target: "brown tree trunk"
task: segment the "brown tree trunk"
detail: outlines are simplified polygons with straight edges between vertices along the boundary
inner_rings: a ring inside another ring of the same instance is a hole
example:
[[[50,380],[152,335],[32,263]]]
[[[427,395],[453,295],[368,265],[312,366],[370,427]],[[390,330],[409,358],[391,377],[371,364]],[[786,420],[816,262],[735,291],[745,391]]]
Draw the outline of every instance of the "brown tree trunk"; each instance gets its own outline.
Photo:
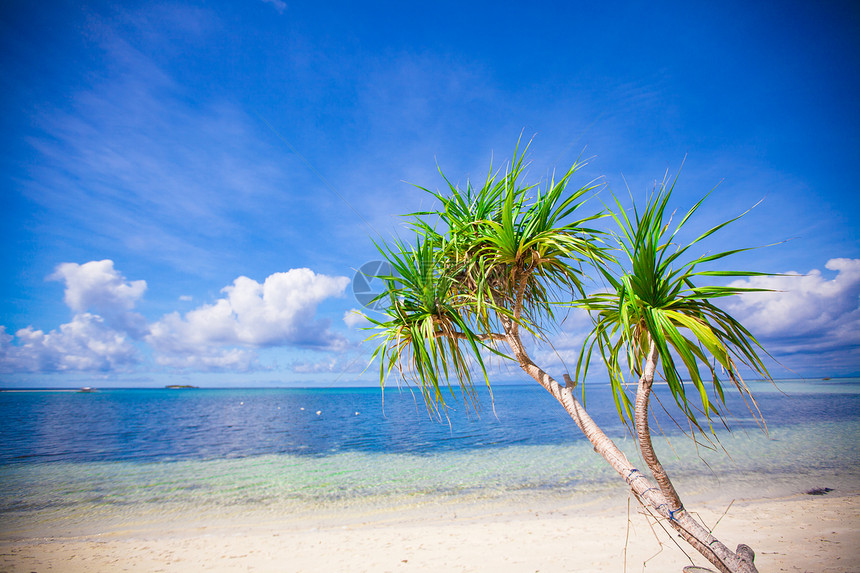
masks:
[[[724,573],[758,573],[753,562],[755,553],[745,544],[738,545],[737,552],[733,552],[716,538],[684,509],[667,475],[660,469],[668,488],[654,487],[649,479],[634,466],[612,440],[597,425],[574,395],[570,378],[565,374],[566,385],[562,386],[530,359],[520,339],[516,320],[500,316],[506,334],[505,338],[522,369],[553,395],[569,414],[599,454],[621,475],[642,503],[666,519],[673,528],[711,563]],[[650,436],[645,425],[646,433],[650,447]],[[666,492],[671,492],[674,499],[670,499]],[[647,407],[647,394],[644,398]],[[651,371],[653,382],[653,367]]]
[[[645,462],[658,484],[669,504],[669,509],[673,514],[682,508],[682,503],[672,483],[659,460],[653,448],[649,425],[649,400],[658,358],[658,351],[655,343],[651,341],[644,369],[638,383],[634,409],[634,416],[635,428],[641,453]]]

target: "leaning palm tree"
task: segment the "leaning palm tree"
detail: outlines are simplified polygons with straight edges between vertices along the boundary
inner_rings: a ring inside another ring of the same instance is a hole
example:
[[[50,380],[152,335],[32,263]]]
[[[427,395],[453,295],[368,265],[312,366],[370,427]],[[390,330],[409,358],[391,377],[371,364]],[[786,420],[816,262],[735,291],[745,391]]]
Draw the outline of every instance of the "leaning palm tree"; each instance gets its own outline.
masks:
[[[646,509],[662,517],[721,572],[755,571],[753,551],[741,543],[735,553],[719,541],[686,510],[653,449],[648,421],[651,386],[659,364],[681,413],[697,431],[712,430],[711,419],[723,415],[724,392],[716,367],[707,361],[710,355],[741,394],[749,395],[736,367],[743,363],[767,378],[767,372],[757,353],[762,348],[738,322],[710,302],[741,291],[730,287],[695,287],[694,280],[702,277],[756,274],[696,270],[701,265],[730,255],[731,251],[683,262],[688,248],[673,247],[674,236],[701,204],[697,202],[671,235],[664,220],[672,186],[661,185],[643,210],[628,217],[619,202],[609,213],[620,229],[608,235],[588,226],[607,213],[581,214],[594,183],[570,192],[566,187],[581,165],[576,163],[557,181],[551,180],[543,187],[521,184],[524,169],[523,156],[516,151],[506,171],[490,175],[480,188],[456,186],[446,179],[447,191],[432,193],[441,205],[436,211],[413,214],[414,246],[401,242],[379,247],[396,272],[385,278],[387,306],[384,318],[367,317],[375,325],[381,384],[393,370],[420,387],[429,407],[439,410],[459,385],[467,402],[474,402],[473,376],[477,375],[490,385],[484,357],[496,355],[513,361],[556,398],[600,454],[617,471]],[[576,366],[574,378],[563,372],[563,384],[530,359],[523,334],[547,343],[559,308],[570,305],[590,311],[594,324]],[[644,460],[657,486],[637,468],[593,420],[584,407],[583,383],[595,348],[607,366],[619,416],[633,425]],[[586,294],[587,269],[593,270],[609,287],[596,294]],[[699,400],[692,400],[681,377],[675,356],[679,357]],[[625,390],[627,373],[639,378],[633,403]],[[708,369],[713,400],[699,369]],[[692,245],[721,229],[726,223],[704,233]]]
[[[739,373],[738,365],[743,365],[763,378],[771,378],[759,354],[766,353],[750,332],[735,319],[713,303],[712,299],[735,295],[752,289],[721,286],[695,286],[699,278],[763,275],[755,272],[700,270],[701,265],[721,259],[746,249],[727,251],[691,259],[684,258],[690,248],[737,219],[718,224],[682,248],[675,243],[676,236],[705,199],[693,205],[670,234],[670,221],[666,221],[666,210],[674,185],[664,179],[641,213],[634,205],[631,219],[616,198],[616,209],[610,213],[618,228],[612,235],[623,262],[614,268],[602,264],[595,267],[609,285],[607,290],[575,301],[574,305],[590,311],[595,325],[585,339],[576,368],[576,380],[584,379],[595,345],[607,369],[615,402],[622,420],[633,423],[642,456],[659,489],[646,489],[639,494],[660,514],[692,545],[722,571],[754,571],[752,550],[743,544],[733,553],[699,525],[685,509],[677,492],[654,451],[649,424],[649,410],[652,386],[659,367],[678,408],[694,433],[713,433],[712,418],[724,416],[725,395],[721,373],[758,414],[755,402]],[[635,399],[632,404],[625,390],[627,373],[637,378]],[[626,478],[636,492],[639,488],[630,481],[642,480],[640,471],[631,469]],[[706,383],[699,368],[705,368],[709,375]],[[688,397],[688,383],[698,400]],[[688,375],[689,383],[682,381],[681,369]],[[707,421],[707,430],[700,424],[701,416]]]

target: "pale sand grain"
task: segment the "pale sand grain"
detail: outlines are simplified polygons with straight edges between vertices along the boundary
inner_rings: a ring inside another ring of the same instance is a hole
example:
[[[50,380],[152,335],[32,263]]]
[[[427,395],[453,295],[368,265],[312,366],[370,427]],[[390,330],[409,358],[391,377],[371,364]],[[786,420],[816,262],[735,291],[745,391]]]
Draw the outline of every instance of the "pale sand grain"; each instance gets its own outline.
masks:
[[[533,511],[526,507],[429,506],[408,514],[378,512],[364,520],[352,518],[339,525],[336,520],[312,527],[293,521],[258,523],[220,523],[164,524],[164,530],[124,530],[77,538],[25,539],[0,543],[0,572],[190,572],[194,571],[315,572],[543,572],[678,572],[690,562],[659,525],[651,524],[631,501],[628,532],[627,500],[617,497],[611,506],[599,509],[575,506]],[[761,572],[860,572],[860,496],[854,493],[820,496],[798,495],[783,499],[735,501],[714,531],[718,537],[732,547],[743,541],[757,552],[756,564]],[[698,503],[696,509],[706,524],[712,527],[726,510],[725,503]],[[694,556],[696,564],[706,565],[700,557]]]

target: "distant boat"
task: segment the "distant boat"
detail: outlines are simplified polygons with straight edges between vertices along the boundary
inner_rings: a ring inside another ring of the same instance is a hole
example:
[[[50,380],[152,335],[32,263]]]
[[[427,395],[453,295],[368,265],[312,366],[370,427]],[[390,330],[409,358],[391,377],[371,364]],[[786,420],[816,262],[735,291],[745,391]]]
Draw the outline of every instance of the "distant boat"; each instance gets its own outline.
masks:
[[[96,389],[91,387],[86,386],[79,389],[78,392],[87,393],[97,392],[96,391]]]

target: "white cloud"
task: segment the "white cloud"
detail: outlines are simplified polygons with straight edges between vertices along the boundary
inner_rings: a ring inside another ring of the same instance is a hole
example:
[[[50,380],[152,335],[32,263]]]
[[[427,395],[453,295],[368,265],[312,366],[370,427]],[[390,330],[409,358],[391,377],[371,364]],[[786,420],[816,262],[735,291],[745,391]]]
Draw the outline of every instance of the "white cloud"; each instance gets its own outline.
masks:
[[[100,261],[91,261],[82,265],[74,263],[61,263],[49,278],[55,280],[62,280],[66,281],[65,302],[73,311],[82,312],[90,308],[98,310],[113,309],[131,310],[146,289],[146,282],[140,279],[127,284],[124,277],[113,268],[114,263],[110,259]]]
[[[162,353],[156,356],[156,363],[162,366],[186,370],[207,371],[227,370],[243,372],[261,369],[256,353],[247,349],[210,346],[182,347],[182,345],[168,348]],[[162,352],[166,349],[162,346]]]
[[[827,261],[825,268],[838,274],[832,279],[826,279],[817,268],[804,275],[793,272],[778,277],[766,276],[734,281],[731,286],[771,289],[775,292],[742,294],[726,304],[726,308],[757,336],[773,340],[766,347],[780,353],[820,351],[851,347],[860,344],[860,259],[837,258]]]
[[[38,372],[71,371],[100,371],[121,369],[137,362],[137,351],[130,339],[141,337],[146,331],[146,320],[132,309],[146,291],[146,282],[142,280],[128,282],[122,274],[115,270],[111,259],[80,264],[62,262],[48,278],[65,282],[64,302],[75,314],[70,322],[46,333],[31,326],[18,330],[13,337],[5,332],[5,327],[0,325],[0,369],[7,372],[21,371]]]
[[[348,347],[346,339],[328,330],[328,321],[316,319],[316,307],[325,299],[342,295],[349,281],[347,277],[332,277],[315,273],[309,269],[301,268],[270,275],[262,284],[247,277],[239,277],[229,286],[221,290],[227,295],[212,304],[206,304],[188,312],[183,316],[176,312],[167,315],[150,327],[150,333],[146,338],[156,352],[156,359],[160,364],[181,367],[227,367],[237,369],[248,369],[254,365],[253,353],[247,350],[237,350],[229,346],[262,347],[293,345],[329,350],[338,350]]]
[[[29,327],[16,331],[17,345],[12,344],[13,338],[5,332],[5,327],[0,326],[0,368],[8,372],[18,371],[45,372],[78,370],[83,371],[102,371],[119,369],[137,363],[137,351],[125,335],[108,327],[102,317],[88,313],[76,314],[70,323],[64,324],[48,333]]]
[[[182,315],[175,311],[149,326],[133,309],[146,290],[146,281],[128,281],[115,267],[112,260],[82,263],[62,263],[49,279],[65,281],[65,303],[76,313],[71,322],[47,333],[29,326],[16,332],[14,338],[0,325],[0,369],[7,372],[46,372],[72,370],[112,370],[137,362],[137,351],[131,339],[141,336],[152,348],[157,365],[202,371],[226,369],[244,371],[261,368],[254,348],[293,345],[327,351],[341,351],[350,346],[347,340],[329,329],[329,321],[316,318],[317,306],[327,298],[342,296],[350,279],[317,274],[309,269],[296,269],[271,275],[262,284],[242,276],[221,291],[226,295],[214,303],[203,305]]]
[[[131,312],[146,290],[148,284],[143,280],[127,282],[124,276],[114,269],[114,264],[112,260],[89,261],[81,265],[74,263],[63,263],[58,265],[54,273],[49,276],[49,280],[59,280],[65,282],[64,300],[68,307],[77,313],[93,311],[102,316],[111,326],[134,336],[141,336],[145,329],[145,320],[141,315]]]
[[[343,314],[343,322],[350,328],[370,326],[371,324],[364,315],[361,310],[353,308]]]
[[[214,303],[203,305],[182,315],[175,311],[149,326],[133,309],[146,290],[145,280],[127,281],[110,260],[81,263],[62,263],[49,279],[65,281],[65,303],[76,313],[71,322],[47,333],[29,326],[11,335],[0,325],[0,370],[7,372],[26,371],[111,370],[137,363],[137,350],[130,340],[140,335],[153,348],[156,364],[174,368],[201,370],[226,369],[244,371],[261,368],[255,348],[293,345],[328,351],[342,351],[349,347],[347,339],[329,330],[329,321],[316,318],[317,306],[327,298],[342,296],[350,279],[317,274],[305,268],[272,274],[262,284],[242,276],[221,291],[226,295]]]

